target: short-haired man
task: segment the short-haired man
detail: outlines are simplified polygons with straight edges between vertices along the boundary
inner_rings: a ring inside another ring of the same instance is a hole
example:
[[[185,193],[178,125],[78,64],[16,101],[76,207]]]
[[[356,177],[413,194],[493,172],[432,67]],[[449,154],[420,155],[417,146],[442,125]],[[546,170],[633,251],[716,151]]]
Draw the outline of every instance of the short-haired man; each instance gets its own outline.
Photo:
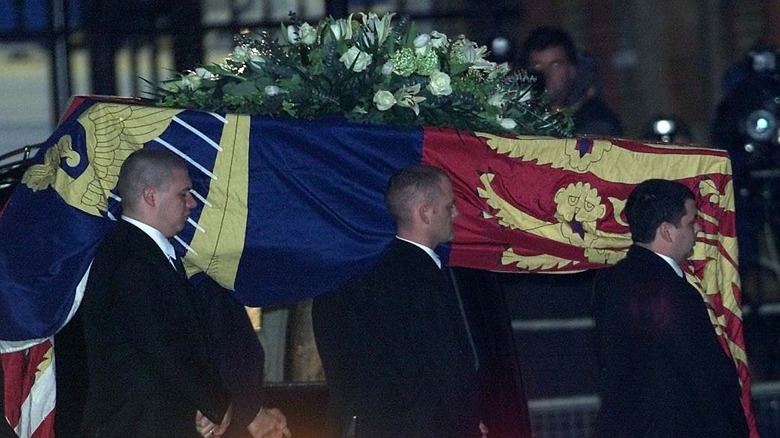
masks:
[[[583,54],[579,54],[569,34],[561,29],[550,27],[541,27],[533,30],[524,43],[520,55],[519,66],[533,72],[539,73],[544,81],[544,89],[549,93],[554,105],[571,111],[575,127],[575,133],[610,136],[619,136],[623,134],[620,119],[610,109],[601,97],[597,85],[595,67],[592,59]]]
[[[169,239],[182,230],[196,202],[190,192],[191,182],[185,163],[168,150],[145,148],[132,153],[122,165],[117,188],[122,199],[123,216],[99,247],[92,265],[81,309],[85,336],[89,386],[83,424],[84,437],[190,437],[222,435],[230,422],[230,398],[209,358],[204,330],[190,284],[181,269]],[[196,430],[196,415],[207,419]]]
[[[386,193],[386,203],[396,222],[397,236],[379,262],[360,278],[338,290],[315,299],[313,310],[315,336],[330,390],[332,416],[337,436],[354,425],[354,436],[364,438],[406,437],[445,438],[480,437],[480,424],[477,412],[477,360],[459,296],[449,284],[434,248],[453,239],[452,224],[457,215],[452,185],[445,172],[431,166],[415,165],[401,170],[391,178]]]
[[[641,183],[630,194],[624,209],[633,241],[626,258],[610,268],[598,272],[594,284],[593,308],[599,349],[601,406],[597,421],[596,437],[618,438],[623,437],[748,437],[748,430],[740,399],[740,389],[735,365],[720,346],[701,295],[685,279],[680,264],[691,256],[697,235],[700,231],[693,192],[676,181],[652,179]]]

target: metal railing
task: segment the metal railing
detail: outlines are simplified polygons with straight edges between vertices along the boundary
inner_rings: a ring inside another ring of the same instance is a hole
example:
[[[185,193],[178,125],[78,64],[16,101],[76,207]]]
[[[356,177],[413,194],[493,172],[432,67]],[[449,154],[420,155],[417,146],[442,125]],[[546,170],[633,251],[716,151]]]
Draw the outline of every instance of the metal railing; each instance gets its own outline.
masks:
[[[529,400],[528,404],[533,438],[587,438],[592,436],[600,403],[599,398],[595,395],[584,395],[586,396],[566,397],[547,399]],[[765,438],[776,437],[780,436],[780,382],[762,382],[753,384],[751,391],[752,395],[752,406],[760,435]]]

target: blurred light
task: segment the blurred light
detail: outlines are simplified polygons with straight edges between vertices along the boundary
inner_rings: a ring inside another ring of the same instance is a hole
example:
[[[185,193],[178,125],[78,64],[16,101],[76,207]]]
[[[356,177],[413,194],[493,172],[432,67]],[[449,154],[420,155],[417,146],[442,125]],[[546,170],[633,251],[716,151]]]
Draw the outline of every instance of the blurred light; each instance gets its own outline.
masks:
[[[504,37],[497,37],[492,40],[491,47],[491,51],[495,56],[500,57],[507,57],[511,49],[511,45],[508,39]]]
[[[745,121],[746,134],[753,140],[756,141],[764,142],[773,140],[777,135],[777,121],[773,113],[764,109],[758,109],[749,114]]]
[[[653,129],[656,134],[662,136],[668,136],[672,134],[675,130],[675,122],[671,120],[667,119],[662,119],[654,122],[653,125]]]

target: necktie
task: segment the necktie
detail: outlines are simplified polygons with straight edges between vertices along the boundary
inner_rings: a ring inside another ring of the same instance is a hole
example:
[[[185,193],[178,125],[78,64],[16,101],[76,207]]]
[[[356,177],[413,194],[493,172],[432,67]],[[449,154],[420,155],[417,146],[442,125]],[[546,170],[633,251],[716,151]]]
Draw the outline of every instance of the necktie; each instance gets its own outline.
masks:
[[[443,267],[442,271],[448,291],[455,295],[458,308],[468,339],[474,361],[474,368],[479,370],[479,358],[474,340],[469,325],[462,299],[457,286],[448,267]]]
[[[185,277],[186,277],[186,272],[182,262],[180,258],[176,257],[169,257],[170,260],[177,272],[181,275]]]

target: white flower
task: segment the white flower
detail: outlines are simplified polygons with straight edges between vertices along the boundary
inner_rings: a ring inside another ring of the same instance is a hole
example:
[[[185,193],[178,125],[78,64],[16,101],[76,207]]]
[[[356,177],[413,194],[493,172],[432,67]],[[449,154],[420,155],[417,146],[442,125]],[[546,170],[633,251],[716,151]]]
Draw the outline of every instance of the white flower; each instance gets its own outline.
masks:
[[[317,34],[317,28],[311,26],[307,23],[303,23],[300,27],[298,31],[298,35],[304,44],[309,45],[313,44],[316,40]]]
[[[307,23],[303,23],[298,29],[293,25],[287,26],[286,31],[287,39],[290,44],[302,44],[311,45],[316,41],[317,33],[317,28],[312,26]]]
[[[510,73],[510,68],[508,63],[503,63],[499,64],[485,60],[484,59],[479,62],[484,65],[489,65],[489,67],[484,67],[485,70],[488,70],[488,76],[489,80],[493,80],[504,77]],[[479,66],[476,68],[484,68]]]
[[[484,59],[487,54],[487,50],[486,46],[480,46],[464,37],[461,37],[456,43],[456,45],[453,50],[455,56],[460,62],[473,64],[478,68],[490,68],[495,67],[495,63],[490,62]]]
[[[295,26],[293,25],[288,25],[290,26],[286,26],[286,33],[285,33],[287,41],[290,44],[297,44],[298,39],[297,30]]]
[[[373,101],[378,109],[381,111],[385,111],[391,108],[396,104],[396,100],[392,93],[385,90],[381,90],[376,92],[373,98]]]
[[[339,60],[344,63],[347,68],[351,68],[355,72],[360,72],[366,69],[372,62],[372,57],[370,54],[363,52],[355,46],[352,46],[343,54]]]
[[[504,104],[505,101],[503,93],[496,93],[492,95],[489,97],[488,102],[489,105],[501,108]]]
[[[445,95],[450,95],[452,92],[450,75],[439,71],[430,75],[429,83],[426,87],[434,96]]]
[[[425,97],[417,96],[420,90],[420,84],[414,84],[416,85],[403,87],[394,94],[398,106],[410,108],[418,115],[420,110],[418,104],[426,99]]]
[[[390,25],[391,20],[395,13],[391,13],[385,14],[381,19],[374,13],[372,12],[368,14],[361,13],[363,24],[366,31],[364,35],[367,44],[373,44],[382,45],[390,33],[391,28]]]
[[[336,40],[348,40],[352,38],[352,25],[351,27],[353,13],[352,15],[351,13],[347,19],[339,19],[329,25],[330,30]]]
[[[171,88],[175,87],[179,89],[189,89],[194,91],[200,88],[203,80],[213,80],[218,77],[204,68],[200,67],[184,76],[178,81],[171,83]]]
[[[269,85],[264,88],[264,91],[267,96],[274,96],[280,93],[280,91],[281,91],[279,87],[275,85]]]
[[[218,77],[209,71],[202,67],[199,67],[194,70],[195,75],[196,75],[202,79],[207,80],[213,80],[217,78]]]
[[[419,55],[423,55],[432,47],[431,42],[431,35],[423,33],[417,36],[414,41],[413,44],[415,48],[415,53]]]
[[[388,60],[382,67],[381,73],[387,76],[392,74],[394,70],[394,65],[392,61],[393,60]]]
[[[248,62],[251,58],[251,49],[245,45],[240,45],[235,47],[231,55],[232,59],[237,62],[244,63]]]
[[[507,130],[512,130],[516,128],[517,124],[512,118],[503,118],[499,117],[498,119],[501,127]]]
[[[445,48],[449,45],[449,41],[447,35],[436,31],[432,31],[430,35],[431,37],[431,45],[433,48],[440,49]]]
[[[193,91],[197,90],[200,87],[202,79],[197,73],[191,72],[186,76],[182,78],[181,83],[181,88],[188,88]]]

